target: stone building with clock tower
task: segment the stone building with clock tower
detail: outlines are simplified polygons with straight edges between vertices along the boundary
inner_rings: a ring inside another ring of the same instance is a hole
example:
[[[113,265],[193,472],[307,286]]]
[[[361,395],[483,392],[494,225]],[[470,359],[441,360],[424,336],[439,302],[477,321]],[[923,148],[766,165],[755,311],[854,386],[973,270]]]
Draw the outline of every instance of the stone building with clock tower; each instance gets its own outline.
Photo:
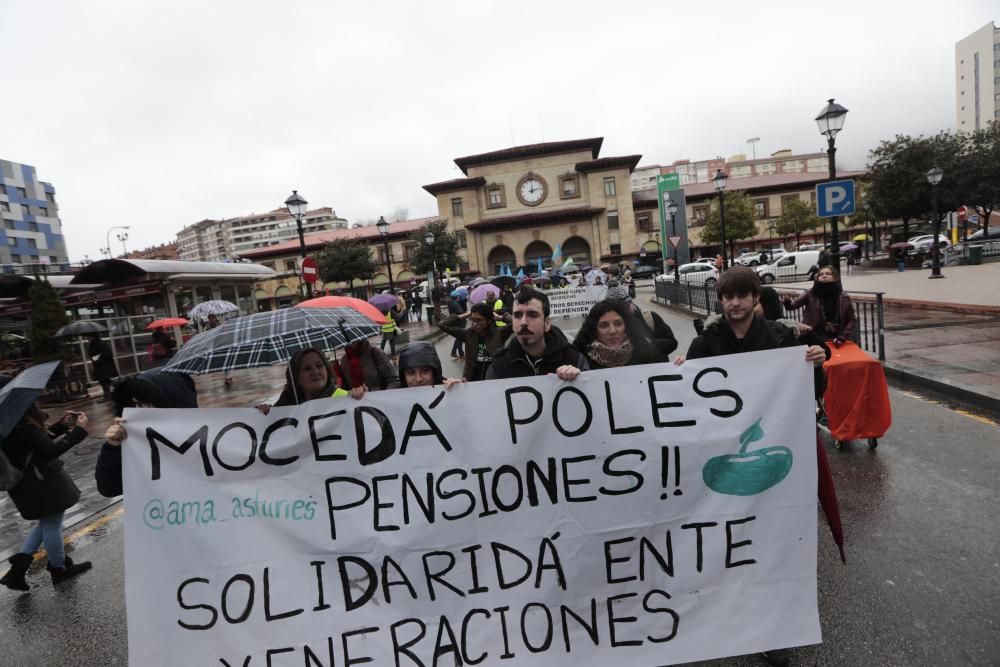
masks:
[[[459,238],[459,253],[465,261],[463,271],[496,274],[502,265],[536,267],[540,259],[544,267],[551,268],[553,251],[559,246],[564,259],[571,257],[579,264],[613,263],[636,258],[648,234],[639,231],[633,209],[630,176],[642,156],[598,157],[604,138],[585,139],[520,146],[454,159],[466,178],[424,185],[424,189],[437,199],[439,216]]]

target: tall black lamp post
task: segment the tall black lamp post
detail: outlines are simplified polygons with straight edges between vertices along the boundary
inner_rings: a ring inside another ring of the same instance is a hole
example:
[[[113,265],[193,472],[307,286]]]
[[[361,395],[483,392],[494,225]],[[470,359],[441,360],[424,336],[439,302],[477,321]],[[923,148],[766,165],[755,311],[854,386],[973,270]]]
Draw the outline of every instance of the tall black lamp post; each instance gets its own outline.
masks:
[[[831,98],[826,106],[815,119],[822,134],[827,137],[828,143],[829,181],[836,180],[835,143],[836,136],[843,127],[848,110],[837,103]],[[830,217],[831,226],[830,247],[830,264],[840,270],[840,259],[838,217]]]
[[[432,256],[433,269],[434,281],[437,282],[439,278],[438,274],[438,270],[436,262],[436,250],[434,244],[435,237],[432,232],[428,231],[425,236],[425,241],[430,248]]]
[[[729,257],[728,264],[726,258],[727,256],[725,224],[725,191],[727,183],[727,176],[722,170],[718,170],[713,180],[716,190],[719,194],[720,212],[720,232],[722,247],[722,252],[724,268],[732,266],[733,258]]]
[[[945,277],[941,274],[940,249],[940,234],[941,218],[939,214],[939,201],[938,186],[942,180],[944,173],[942,169],[935,164],[926,174],[927,179],[932,188],[933,209],[934,223],[934,237],[932,241],[932,271],[929,277],[933,279],[939,279]]]
[[[395,294],[395,289],[392,274],[392,268],[391,257],[388,239],[390,225],[381,215],[376,226],[384,244],[385,257],[390,288],[391,293]]]
[[[307,210],[308,203],[302,196],[297,193],[297,190],[293,190],[293,193],[286,199],[285,204],[288,211],[296,221],[300,250],[300,256],[303,261],[306,257],[306,248],[302,220]],[[307,300],[313,297],[312,284],[303,280],[305,283]],[[300,280],[303,279],[300,272]]]

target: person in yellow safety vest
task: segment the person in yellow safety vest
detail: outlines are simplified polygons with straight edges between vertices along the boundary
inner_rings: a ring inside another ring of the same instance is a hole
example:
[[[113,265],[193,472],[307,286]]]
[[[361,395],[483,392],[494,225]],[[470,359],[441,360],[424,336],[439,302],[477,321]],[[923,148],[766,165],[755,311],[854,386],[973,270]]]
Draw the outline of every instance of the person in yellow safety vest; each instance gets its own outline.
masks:
[[[502,317],[503,313],[503,304],[501,300],[497,298],[497,295],[493,292],[488,292],[485,301],[495,312],[495,314]],[[501,320],[497,320],[496,325],[498,327],[504,327],[508,325]]]
[[[387,341],[390,346],[390,355],[394,357],[396,354],[396,340],[399,330],[396,320],[397,315],[395,308],[391,308],[385,315],[386,319],[385,323],[381,325],[382,340],[379,348],[384,352]]]

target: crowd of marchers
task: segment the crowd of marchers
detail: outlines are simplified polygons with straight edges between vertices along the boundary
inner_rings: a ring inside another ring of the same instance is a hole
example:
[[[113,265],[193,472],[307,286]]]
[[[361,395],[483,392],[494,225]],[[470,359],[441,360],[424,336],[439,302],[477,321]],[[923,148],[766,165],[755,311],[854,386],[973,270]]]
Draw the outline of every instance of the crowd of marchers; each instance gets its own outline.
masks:
[[[572,341],[551,321],[548,295],[530,284],[453,313],[439,322],[440,329],[456,339],[453,355],[465,357],[461,378],[444,378],[441,361],[432,343],[418,340],[402,347],[397,357],[362,339],[348,346],[338,360],[332,363],[321,349],[299,349],[287,363],[284,388],[273,406],[290,406],[325,398],[360,399],[369,392],[437,385],[552,374],[567,382],[590,370],[669,362],[678,345],[672,330],[657,313],[641,310],[631,299],[632,289],[612,280],[603,299],[593,306]],[[855,322],[853,308],[834,267],[826,266],[818,270],[813,287],[795,300],[781,300],[773,289],[761,286],[755,271],[739,266],[723,271],[716,286],[722,312],[696,324],[699,333],[684,355],[674,355],[673,364],[684,364],[684,360],[802,345],[806,346],[803,362],[815,366],[817,397],[824,386],[822,364],[830,355],[830,347],[853,337]],[[37,405],[32,405],[0,445],[0,463],[22,474],[6,490],[23,518],[34,524],[18,553],[9,558],[10,568],[0,581],[8,589],[29,591],[26,576],[40,546],[45,546],[51,580],[56,584],[87,571],[92,565],[65,556],[62,531],[63,514],[80,499],[80,491],[62,466],[59,457],[87,436],[88,416],[69,411],[52,424]],[[118,380],[109,392],[118,416],[106,428],[95,472],[98,491],[109,498],[123,494],[121,448],[128,438],[127,425],[120,415],[128,407],[197,408],[195,384],[188,375],[155,369]],[[784,309],[805,308],[801,323],[783,319]],[[266,414],[272,405],[261,404],[258,408]],[[0,375],[0,387],[11,380]]]

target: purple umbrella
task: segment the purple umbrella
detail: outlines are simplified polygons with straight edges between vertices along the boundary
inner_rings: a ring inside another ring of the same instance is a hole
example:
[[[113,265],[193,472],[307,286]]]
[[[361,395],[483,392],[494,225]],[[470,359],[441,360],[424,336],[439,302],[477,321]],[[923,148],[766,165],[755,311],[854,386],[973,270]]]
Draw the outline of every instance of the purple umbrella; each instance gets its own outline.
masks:
[[[389,294],[377,294],[367,301],[383,313],[390,311],[389,310],[398,305],[398,299],[395,295]]]
[[[848,244],[841,245],[840,248],[841,251],[848,250],[852,251],[860,247],[855,244],[851,243],[846,243]]]
[[[487,294],[492,293],[498,297],[500,292],[498,287],[489,283],[485,283],[473,289],[469,296],[470,303],[475,304],[485,301],[487,297]]]

